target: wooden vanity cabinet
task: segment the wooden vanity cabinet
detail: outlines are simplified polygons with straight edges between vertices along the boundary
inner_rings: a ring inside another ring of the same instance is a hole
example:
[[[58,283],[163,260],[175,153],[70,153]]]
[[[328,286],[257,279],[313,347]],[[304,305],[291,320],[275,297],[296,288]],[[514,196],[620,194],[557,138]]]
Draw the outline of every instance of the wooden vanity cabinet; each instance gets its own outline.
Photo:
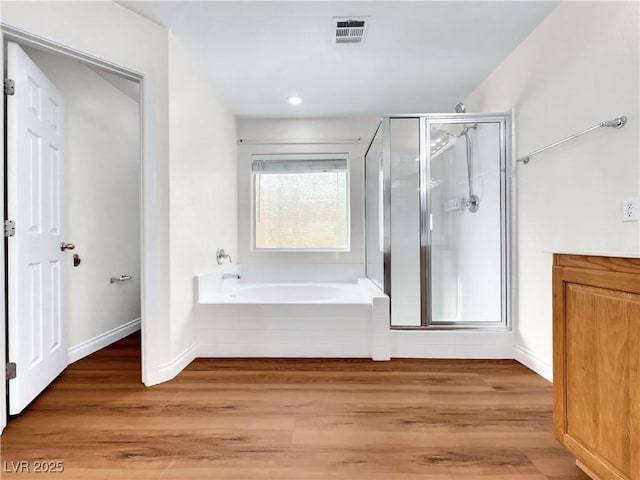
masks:
[[[555,254],[553,270],[554,435],[576,457],[578,466],[595,480],[640,480],[640,259],[598,256]]]

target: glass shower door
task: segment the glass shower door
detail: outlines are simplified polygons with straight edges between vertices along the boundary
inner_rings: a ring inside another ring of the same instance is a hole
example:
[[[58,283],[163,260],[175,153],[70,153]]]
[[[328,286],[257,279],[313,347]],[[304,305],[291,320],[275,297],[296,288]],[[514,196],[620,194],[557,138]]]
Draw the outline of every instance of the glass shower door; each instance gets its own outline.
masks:
[[[491,327],[506,326],[506,270],[507,264],[506,247],[506,150],[505,119],[487,120],[483,119],[465,120],[459,118],[450,120],[428,119],[425,123],[425,139],[422,144],[426,150],[425,180],[427,193],[424,204],[428,218],[423,224],[422,236],[428,238],[423,247],[423,257],[428,259],[423,270],[423,297],[431,300],[423,305],[423,325],[433,327]]]

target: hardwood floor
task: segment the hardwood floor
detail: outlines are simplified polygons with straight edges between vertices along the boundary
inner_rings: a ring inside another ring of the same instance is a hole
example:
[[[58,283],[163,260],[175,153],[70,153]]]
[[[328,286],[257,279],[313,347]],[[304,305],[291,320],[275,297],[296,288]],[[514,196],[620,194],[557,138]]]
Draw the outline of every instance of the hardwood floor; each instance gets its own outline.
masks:
[[[70,366],[21,416],[11,419],[1,439],[2,478],[130,479],[319,480],[472,480],[580,480],[588,478],[576,468],[574,460],[552,437],[552,385],[514,361],[394,360],[386,363],[367,360],[229,359],[198,359],[173,381],[147,389],[140,382],[139,339],[134,335]],[[63,474],[33,473],[34,461],[64,461]],[[9,473],[21,461],[29,461],[30,473]]]

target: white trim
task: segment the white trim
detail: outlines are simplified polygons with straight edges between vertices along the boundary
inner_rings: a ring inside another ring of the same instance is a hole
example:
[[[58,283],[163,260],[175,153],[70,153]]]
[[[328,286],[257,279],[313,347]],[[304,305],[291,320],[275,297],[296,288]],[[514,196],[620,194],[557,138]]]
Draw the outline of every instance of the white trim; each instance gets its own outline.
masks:
[[[303,156],[327,156],[346,155],[347,166],[346,171],[346,209],[347,245],[343,248],[256,248],[256,238],[255,181],[256,175],[260,173],[253,171],[253,167],[252,163],[254,157],[281,156],[295,156],[300,157],[304,154],[281,153],[273,154],[250,154],[250,169],[249,173],[250,177],[250,216],[249,220],[250,224],[250,253],[351,253],[352,228],[351,203],[352,199],[351,186],[352,174],[351,170],[353,163],[350,153],[338,154],[327,152],[329,153],[307,154]]]
[[[43,49],[50,53],[55,53],[72,58],[84,64],[88,64],[95,67],[108,71],[120,77],[136,82],[140,82],[143,76],[143,73],[134,69],[117,64],[89,54],[86,54],[81,51],[58,42],[53,41],[47,38],[24,30],[0,21],[0,29],[5,37],[4,40],[11,41],[27,46],[41,50]]]
[[[438,358],[459,359],[513,359],[514,352],[513,348],[514,338],[513,332],[507,330],[500,332],[496,331],[426,330],[391,330],[391,358],[419,358],[434,359]]]
[[[253,165],[253,161],[275,161],[279,160],[286,161],[311,161],[315,160],[320,161],[330,161],[341,160],[348,161],[349,157],[349,153],[329,153],[280,153],[258,154],[251,154],[251,160]],[[285,170],[284,173],[288,173]]]
[[[4,293],[0,297],[0,352],[4,363],[7,359],[6,342],[5,336],[6,328],[5,306],[6,302],[5,271],[5,249],[1,247],[0,252],[0,291]],[[0,436],[7,424],[7,414],[6,409],[8,403],[4,400],[7,398],[6,381],[0,381]],[[4,50],[5,38],[4,31],[0,28],[0,66],[2,66],[3,78],[7,75],[4,65]],[[4,210],[4,200],[5,196],[4,191],[4,178],[5,166],[0,169],[0,204]],[[0,136],[0,151],[4,151],[4,104],[0,109],[1,113],[0,118],[0,131],[3,132]]]
[[[73,363],[113,343],[126,337],[131,334],[140,330],[141,322],[141,318],[137,318],[94,337],[68,349],[67,358],[68,365]]]
[[[543,359],[527,349],[519,345],[514,345],[514,359],[530,369],[547,380],[553,383],[553,369],[552,364]]]
[[[158,369],[159,379],[159,383],[167,381],[172,379],[178,375],[183,370],[194,360],[196,359],[196,345],[192,344],[171,361],[161,364]]]

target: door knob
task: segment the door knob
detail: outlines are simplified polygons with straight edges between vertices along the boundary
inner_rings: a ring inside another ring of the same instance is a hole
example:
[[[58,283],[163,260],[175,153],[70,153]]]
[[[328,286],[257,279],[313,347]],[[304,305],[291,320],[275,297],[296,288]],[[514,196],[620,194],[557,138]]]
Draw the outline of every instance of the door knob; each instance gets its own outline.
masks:
[[[62,242],[60,246],[61,251],[70,250],[71,250],[75,249],[75,245],[71,243],[68,243]]]

